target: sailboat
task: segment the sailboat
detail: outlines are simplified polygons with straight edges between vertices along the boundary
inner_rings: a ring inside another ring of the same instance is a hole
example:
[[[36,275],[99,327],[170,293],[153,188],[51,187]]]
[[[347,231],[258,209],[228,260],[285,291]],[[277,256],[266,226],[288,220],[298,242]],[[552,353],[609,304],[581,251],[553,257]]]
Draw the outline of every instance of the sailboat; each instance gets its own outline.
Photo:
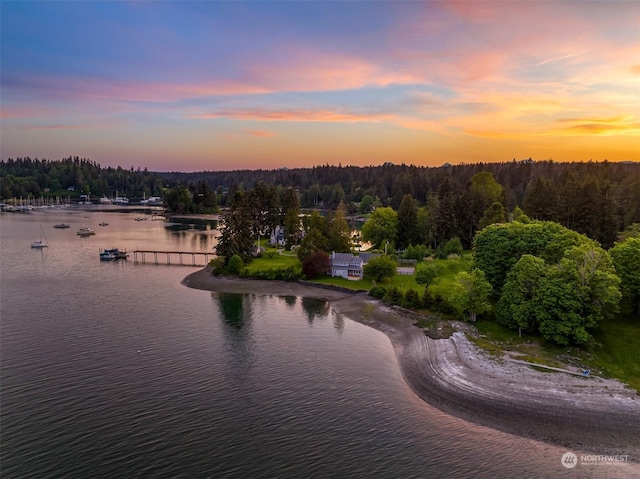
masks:
[[[40,240],[32,242],[31,244],[31,248],[35,248],[39,249],[43,248],[48,247],[48,245],[46,241],[46,236],[45,238],[44,233],[41,226],[40,227]]]

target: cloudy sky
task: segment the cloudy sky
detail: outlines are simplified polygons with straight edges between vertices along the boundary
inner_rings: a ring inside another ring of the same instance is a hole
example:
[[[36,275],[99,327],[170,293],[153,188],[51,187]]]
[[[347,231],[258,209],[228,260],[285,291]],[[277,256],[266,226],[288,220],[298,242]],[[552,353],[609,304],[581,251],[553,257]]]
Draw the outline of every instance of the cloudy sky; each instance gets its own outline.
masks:
[[[1,1],[1,159],[25,156],[53,159],[74,155],[90,158],[103,166],[144,167],[157,171],[182,171],[309,166],[321,164],[370,165],[386,162],[436,166],[444,163],[509,161],[514,158],[563,161],[640,160],[640,2],[533,1],[467,2],[300,2],[21,1]]]

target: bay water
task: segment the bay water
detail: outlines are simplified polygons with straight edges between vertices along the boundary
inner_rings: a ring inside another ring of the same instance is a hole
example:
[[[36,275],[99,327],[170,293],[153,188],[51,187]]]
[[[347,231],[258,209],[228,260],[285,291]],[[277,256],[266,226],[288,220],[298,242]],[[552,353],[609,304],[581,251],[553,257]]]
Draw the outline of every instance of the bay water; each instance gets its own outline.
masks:
[[[0,214],[0,388],[0,474],[3,478],[90,477],[336,478],[487,477],[625,477],[629,470],[613,467],[570,470],[561,465],[562,448],[502,433],[443,413],[418,398],[404,381],[389,340],[384,334],[339,315],[325,301],[272,295],[221,294],[187,288],[180,281],[198,267],[135,264],[133,258],[112,262],[99,261],[100,248],[175,250],[211,252],[216,240],[216,230],[171,226],[162,221],[135,221],[137,215],[75,209]],[[30,248],[31,242],[39,239],[41,227],[50,247],[40,250]],[[75,234],[82,225],[95,229],[96,235],[82,239]],[[69,222],[70,229],[53,229],[54,223]]]

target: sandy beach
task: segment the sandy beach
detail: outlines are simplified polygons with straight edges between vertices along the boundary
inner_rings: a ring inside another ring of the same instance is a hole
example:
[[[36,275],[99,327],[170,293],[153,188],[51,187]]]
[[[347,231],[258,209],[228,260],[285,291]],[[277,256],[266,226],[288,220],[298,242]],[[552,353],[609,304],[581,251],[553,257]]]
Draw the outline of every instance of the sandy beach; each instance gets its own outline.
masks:
[[[540,372],[526,365],[491,356],[478,348],[460,330],[447,339],[431,339],[403,312],[390,308],[365,294],[357,294],[286,282],[213,277],[207,267],[186,277],[183,282],[186,286],[210,291],[309,297],[328,301],[336,313],[385,333],[391,341],[405,380],[420,398],[441,410],[472,422],[513,434],[562,446],[570,450],[594,454],[629,454],[629,461],[640,462],[640,395],[618,381],[594,377],[584,377],[557,372]]]

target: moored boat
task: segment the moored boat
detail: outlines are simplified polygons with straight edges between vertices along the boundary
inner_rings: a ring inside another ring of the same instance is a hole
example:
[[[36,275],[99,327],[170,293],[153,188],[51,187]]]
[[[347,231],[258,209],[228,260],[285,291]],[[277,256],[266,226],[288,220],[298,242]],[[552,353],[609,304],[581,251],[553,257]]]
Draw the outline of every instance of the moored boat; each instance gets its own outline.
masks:
[[[87,227],[83,227],[78,230],[77,235],[80,236],[86,237],[87,236],[95,235],[95,231],[92,229]]]
[[[31,244],[31,248],[41,249],[47,247],[48,247],[48,245],[46,241],[46,238],[42,229],[42,227],[40,227],[40,240],[32,242]]]
[[[105,249],[100,251],[100,260],[107,261],[111,261],[119,259],[125,259],[129,256],[127,252],[123,250],[122,251],[117,248],[111,248]]]

